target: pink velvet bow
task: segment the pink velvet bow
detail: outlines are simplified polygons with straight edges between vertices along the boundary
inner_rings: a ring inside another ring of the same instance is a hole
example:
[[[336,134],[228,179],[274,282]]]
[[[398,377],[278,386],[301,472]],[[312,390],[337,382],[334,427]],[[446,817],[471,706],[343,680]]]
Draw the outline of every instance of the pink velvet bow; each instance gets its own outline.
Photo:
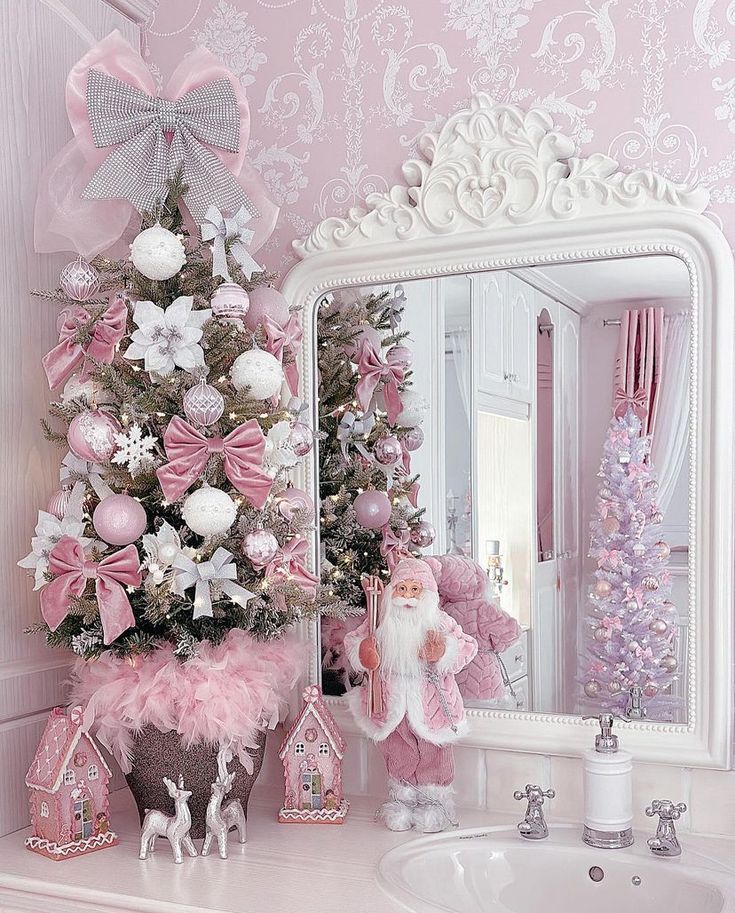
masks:
[[[298,315],[292,314],[286,324],[282,327],[266,315],[263,321],[267,336],[267,350],[282,362],[284,349],[288,349],[294,360],[284,365],[283,368],[291,393],[296,394],[298,390],[299,374],[295,359],[303,338],[303,332]]]
[[[316,593],[316,587],[319,583],[319,578],[311,573],[305,566],[305,562],[308,549],[308,542],[302,537],[294,537],[285,543],[266,567],[266,578],[273,578],[290,579],[304,590],[306,595],[313,598]]]
[[[89,358],[109,365],[113,360],[116,346],[125,334],[127,315],[127,308],[124,298],[115,295],[107,309],[94,322],[89,342],[84,346],[76,340],[80,328],[92,320],[91,316],[82,306],[75,306],[67,310],[59,334],[59,343],[45,355],[42,361],[50,389],[56,389],[83,363]]]
[[[403,558],[410,557],[411,554],[408,548],[410,537],[410,533],[407,528],[401,529],[397,534],[389,524],[382,528],[382,541],[380,547],[380,553],[385,559],[391,574],[398,562]]]
[[[648,399],[647,394],[644,388],[638,388],[633,395],[628,395],[622,387],[617,387],[615,391],[615,405],[614,414],[617,418],[624,417],[629,407],[631,407],[638,418],[643,421],[648,413]]]
[[[232,484],[258,509],[262,508],[269,495],[273,480],[261,468],[265,445],[265,440],[257,420],[252,419],[240,425],[224,438],[207,438],[186,421],[177,416],[171,419],[164,435],[164,446],[169,463],[159,468],[156,473],[165,496],[170,501],[175,501],[201,476],[211,455],[215,453],[222,453],[225,474]]]
[[[358,370],[360,377],[356,387],[357,396],[363,411],[368,411],[373,395],[378,384],[382,381],[387,414],[389,423],[395,424],[402,407],[398,384],[404,380],[405,372],[404,366],[392,362],[390,351],[386,362],[382,361],[379,354],[367,339],[361,345],[358,363]]]
[[[71,597],[82,597],[88,579],[95,579],[95,595],[98,603],[105,644],[109,645],[127,629],[135,626],[135,619],[124,586],[141,586],[140,558],[134,545],[130,545],[96,562],[87,558],[80,543],[75,539],[65,535],[54,547],[49,556],[49,570],[57,576],[42,589],[40,598],[42,615],[52,631],[56,630],[69,613]]]
[[[82,196],[92,176],[110,153],[110,147],[95,147],[87,106],[87,84],[91,68],[113,77],[148,95],[176,101],[190,91],[223,79],[229,80],[236,98],[239,111],[239,143],[235,152],[202,142],[203,146],[219,159],[241,186],[260,214],[254,222],[255,236],[248,249],[254,254],[273,232],[279,210],[268,198],[259,175],[246,159],[249,138],[250,118],[246,92],[239,79],[205,48],[199,46],[184,58],[160,94],[153,76],[138,52],[115,30],[92,47],[74,66],[68,76],[66,88],[66,107],[74,138],[51,161],[41,176],[35,214],[35,247],[37,251],[73,250],[88,258],[109,248],[119,240],[132,220],[140,221],[135,209],[126,199],[87,199]],[[196,232],[193,223],[189,230]]]

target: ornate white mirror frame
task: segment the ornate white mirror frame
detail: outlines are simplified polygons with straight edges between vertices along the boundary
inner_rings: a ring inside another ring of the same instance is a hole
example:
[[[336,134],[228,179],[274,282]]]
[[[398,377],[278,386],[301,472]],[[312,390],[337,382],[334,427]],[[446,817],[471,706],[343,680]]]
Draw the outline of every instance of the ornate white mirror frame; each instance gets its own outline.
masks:
[[[615,162],[601,153],[576,159],[572,140],[555,131],[547,112],[495,105],[487,95],[477,95],[468,108],[450,116],[440,131],[421,136],[418,157],[403,165],[404,183],[368,198],[364,209],[352,209],[346,219],[327,218],[294,248],[303,260],[288,273],[282,289],[291,306],[304,307],[303,399],[317,409],[315,305],[324,294],[336,288],[564,262],[665,254],[679,257],[688,268],[691,297],[691,429],[688,714],[686,724],[631,722],[626,725],[626,745],[642,760],[726,769],[731,764],[733,725],[733,399],[734,358],[733,257],[723,234],[703,213],[709,200],[705,189],[685,189],[652,172],[620,173]],[[574,716],[470,708],[471,727],[463,745],[565,755],[576,755],[591,744],[593,723]],[[302,629],[311,646],[310,680],[319,680],[319,625],[312,623]],[[344,698],[331,698],[332,708],[347,731],[353,731]],[[305,485],[317,496],[316,453],[305,469]],[[311,561],[315,564],[318,546],[315,532]]]

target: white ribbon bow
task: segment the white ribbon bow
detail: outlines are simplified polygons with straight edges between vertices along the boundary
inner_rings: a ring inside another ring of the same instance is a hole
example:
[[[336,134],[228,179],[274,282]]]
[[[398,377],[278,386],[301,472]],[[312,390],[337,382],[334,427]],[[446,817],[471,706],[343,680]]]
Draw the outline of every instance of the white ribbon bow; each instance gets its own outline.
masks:
[[[230,252],[250,281],[253,272],[262,271],[262,267],[251,256],[246,245],[250,243],[254,236],[254,231],[245,227],[253,215],[243,205],[232,217],[226,218],[216,206],[210,205],[201,224],[202,241],[214,241],[213,250],[213,276],[220,276],[228,282],[232,281],[227,264],[225,241],[230,241]]]
[[[195,586],[194,610],[193,619],[204,616],[213,617],[211,588],[213,585],[238,605],[244,606],[256,595],[235,582],[237,578],[237,570],[233,562],[232,553],[220,546],[208,561],[197,563],[181,553],[173,562],[174,576],[172,591],[182,597],[186,589]]]
[[[81,480],[90,485],[101,501],[114,493],[102,477],[105,468],[98,464],[90,463],[69,451],[62,461],[59,475],[62,482],[67,479],[74,479]]]

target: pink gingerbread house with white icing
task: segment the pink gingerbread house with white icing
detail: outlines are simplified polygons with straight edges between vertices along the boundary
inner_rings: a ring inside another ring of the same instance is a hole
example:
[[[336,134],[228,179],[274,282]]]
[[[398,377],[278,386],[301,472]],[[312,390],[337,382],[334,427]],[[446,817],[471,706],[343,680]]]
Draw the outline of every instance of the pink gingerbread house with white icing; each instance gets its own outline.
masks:
[[[26,848],[55,860],[71,858],[118,844],[117,835],[109,829],[108,783],[112,774],[95,742],[84,727],[83,708],[78,706],[68,712],[58,707],[52,711],[25,780],[29,793],[32,834],[25,841]]]
[[[347,746],[332,715],[323,701],[320,688],[313,684],[303,691],[304,706],[282,743],[279,754],[284,767],[285,799],[278,818],[280,823],[305,823],[342,824],[349,808],[349,802],[343,797],[342,782],[342,760]]]

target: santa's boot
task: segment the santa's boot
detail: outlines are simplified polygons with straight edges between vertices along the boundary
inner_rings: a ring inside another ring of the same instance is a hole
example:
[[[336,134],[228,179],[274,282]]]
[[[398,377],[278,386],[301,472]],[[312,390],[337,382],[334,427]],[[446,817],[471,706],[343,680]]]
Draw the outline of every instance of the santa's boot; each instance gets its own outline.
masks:
[[[456,810],[453,798],[453,790],[451,786],[443,786],[432,784],[422,784],[416,787],[416,804],[413,810],[412,819],[413,827],[417,830],[424,833],[433,833],[442,831],[450,827],[456,826]]]
[[[416,799],[414,788],[408,784],[404,784],[390,777],[388,783],[390,800],[382,805],[378,811],[376,817],[384,822],[387,828],[393,831],[402,831],[409,830],[412,826],[412,809]]]

